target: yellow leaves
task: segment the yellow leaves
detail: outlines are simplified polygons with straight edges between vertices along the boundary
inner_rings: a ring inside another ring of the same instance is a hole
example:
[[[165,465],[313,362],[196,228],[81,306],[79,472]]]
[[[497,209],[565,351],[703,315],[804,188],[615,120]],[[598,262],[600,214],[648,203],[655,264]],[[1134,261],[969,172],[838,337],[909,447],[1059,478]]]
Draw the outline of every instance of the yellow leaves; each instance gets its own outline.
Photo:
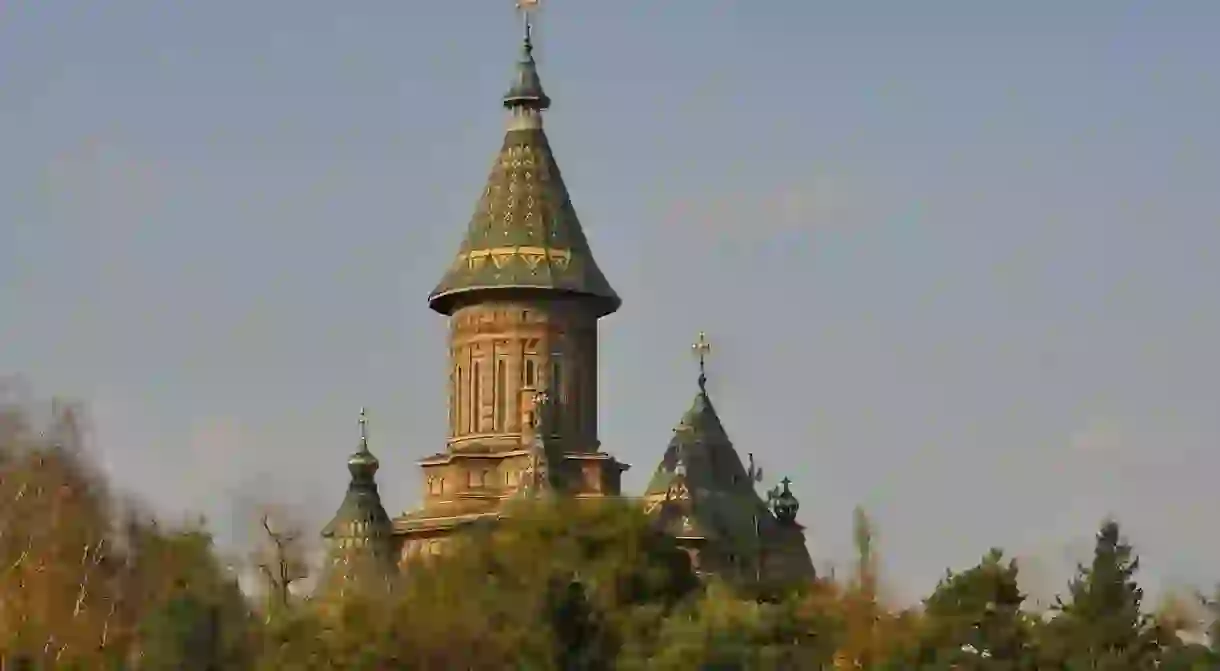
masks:
[[[107,609],[105,594],[93,587],[103,578],[103,560],[109,528],[107,494],[103,481],[80,454],[81,435],[75,414],[61,407],[41,434],[34,432],[30,420],[16,408],[3,409],[9,420],[4,423],[5,432],[0,437],[0,501],[7,502],[0,510],[0,650],[41,651],[60,662],[96,650]]]

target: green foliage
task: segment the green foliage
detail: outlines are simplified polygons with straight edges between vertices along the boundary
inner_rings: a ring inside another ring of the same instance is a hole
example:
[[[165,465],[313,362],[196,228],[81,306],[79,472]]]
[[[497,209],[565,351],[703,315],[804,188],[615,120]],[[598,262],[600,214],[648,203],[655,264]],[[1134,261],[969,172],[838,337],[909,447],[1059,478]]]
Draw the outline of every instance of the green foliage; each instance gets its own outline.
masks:
[[[1197,671],[1220,668],[1220,591],[1198,600],[1207,614],[1208,645],[1184,642],[1183,634],[1200,634],[1199,615],[1177,601],[1148,616],[1136,575],[1140,563],[1113,521],[1101,526],[1091,563],[1081,566],[1049,620],[1027,611],[1016,562],[994,549],[972,568],[947,574],[918,609],[898,609],[885,601],[874,525],[863,511],[856,511],[856,562],[843,580],[824,579],[803,585],[697,581],[685,552],[631,501],[554,499],[516,502],[498,522],[463,530],[444,555],[400,573],[358,554],[320,574],[313,599],[287,587],[305,574],[295,533],[268,530],[267,548],[253,563],[266,581],[267,604],[243,594],[202,524],[167,526],[118,501],[84,455],[79,426],[67,407],[58,406],[48,427],[39,430],[22,409],[0,407],[0,589],[0,668],[154,671],[382,670],[679,671],[727,670],[1012,671]]]
[[[1060,668],[1071,671],[1088,669],[1098,671],[1136,671],[1156,668],[1164,635],[1142,611],[1143,591],[1134,579],[1140,563],[1130,546],[1123,541],[1117,521],[1104,522],[1098,534],[1091,566],[1079,566],[1077,577],[1069,584],[1069,600],[1057,602],[1055,617],[1044,632],[1044,668]]]
[[[1015,561],[1003,562],[1003,552],[994,548],[977,566],[959,573],[948,573],[925,603],[924,622],[917,651],[910,667],[929,670],[959,668],[992,671],[1013,671],[1036,668],[1031,639],[1032,624],[1021,610],[1025,598],[1018,587],[1018,568]]]
[[[824,613],[814,613],[802,608],[802,595],[796,594],[778,603],[760,602],[742,597],[725,584],[713,581],[698,598],[685,604],[664,620],[651,649],[644,654],[637,648],[620,657],[618,669],[676,671],[707,669],[820,669],[832,662],[838,641],[835,635],[838,631],[831,617]]]

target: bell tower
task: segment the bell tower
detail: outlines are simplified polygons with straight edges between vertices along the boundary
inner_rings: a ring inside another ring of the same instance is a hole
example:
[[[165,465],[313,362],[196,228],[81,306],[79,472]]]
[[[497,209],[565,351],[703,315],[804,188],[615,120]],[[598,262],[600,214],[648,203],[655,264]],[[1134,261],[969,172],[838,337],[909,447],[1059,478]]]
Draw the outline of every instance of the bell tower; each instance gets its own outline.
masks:
[[[535,59],[530,5],[524,8],[525,34],[512,83],[502,100],[508,121],[505,136],[456,256],[428,298],[430,308],[448,318],[448,437],[445,451],[420,461],[427,489],[423,507],[396,520],[396,533],[405,537],[404,556],[435,551],[426,536],[493,513],[522,486],[537,432],[545,430],[548,450],[561,458],[548,465],[562,492],[581,498],[620,494],[620,473],[628,467],[600,450],[598,431],[598,320],[617,311],[621,301],[597,265],[543,127],[543,114],[552,104],[542,86]]]

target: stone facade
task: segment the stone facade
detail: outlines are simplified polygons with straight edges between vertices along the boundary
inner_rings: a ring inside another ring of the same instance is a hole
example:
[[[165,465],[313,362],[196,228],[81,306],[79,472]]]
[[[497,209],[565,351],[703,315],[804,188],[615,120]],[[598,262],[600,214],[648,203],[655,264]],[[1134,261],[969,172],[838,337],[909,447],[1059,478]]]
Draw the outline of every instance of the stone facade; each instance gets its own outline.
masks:
[[[439,553],[449,532],[465,523],[497,513],[504,501],[517,494],[529,464],[529,449],[538,420],[536,398],[545,392],[553,411],[552,435],[565,459],[558,467],[567,494],[579,497],[618,496],[621,492],[620,479],[625,466],[599,449],[597,426],[597,317],[574,300],[494,301],[463,306],[450,317],[448,383],[449,414],[447,450],[419,462],[424,484],[423,506],[395,521],[396,534],[402,539],[402,559]]]

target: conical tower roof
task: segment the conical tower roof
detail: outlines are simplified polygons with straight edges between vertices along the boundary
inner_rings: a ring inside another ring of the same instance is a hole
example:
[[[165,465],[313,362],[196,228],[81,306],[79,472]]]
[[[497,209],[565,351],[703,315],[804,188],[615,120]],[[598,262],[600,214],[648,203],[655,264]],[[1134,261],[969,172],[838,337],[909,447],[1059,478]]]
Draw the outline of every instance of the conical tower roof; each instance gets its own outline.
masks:
[[[701,384],[690,407],[682,416],[675,428],[660,464],[645,494],[664,494],[675,471],[684,471],[691,488],[743,492],[753,492],[749,474],[735,449],[706,389],[705,378],[701,377]]]
[[[550,98],[544,93],[538,73],[528,27],[513,83],[502,102],[509,112],[509,126],[457,256],[429,298],[430,308],[443,314],[451,314],[459,305],[492,295],[541,292],[584,299],[602,316],[615,312],[622,302],[596,264],[542,125],[542,112],[550,106]]]
[[[757,544],[758,534],[767,531],[774,522],[767,505],[755,491],[754,484],[762,474],[752,466],[747,470],[738,454],[713,404],[707,389],[707,380],[701,360],[698,390],[689,409],[683,414],[644,494],[645,499],[662,500],[658,522],[671,533],[678,533],[672,527],[679,518],[684,529],[690,527],[703,538],[716,539],[725,550],[739,554],[749,552]],[[706,346],[701,334],[700,344]]]
[[[349,457],[348,464],[350,479],[346,494],[336,514],[322,531],[322,536],[333,543],[336,550],[371,548],[376,553],[381,553],[389,547],[389,539],[392,532],[392,523],[382,504],[375,478],[380,463],[368,448],[365,426],[367,422],[365,414],[361,409],[360,422],[360,442],[358,450]]]

